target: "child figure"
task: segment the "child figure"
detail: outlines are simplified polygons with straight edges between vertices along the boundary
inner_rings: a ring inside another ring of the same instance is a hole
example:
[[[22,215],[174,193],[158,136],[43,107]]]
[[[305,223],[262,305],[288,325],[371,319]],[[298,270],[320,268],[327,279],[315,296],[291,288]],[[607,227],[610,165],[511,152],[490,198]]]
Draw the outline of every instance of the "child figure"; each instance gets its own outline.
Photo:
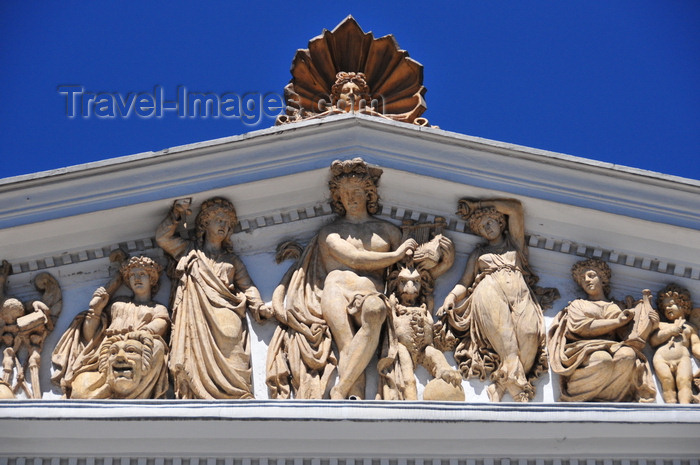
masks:
[[[653,365],[657,376],[661,383],[665,403],[690,403],[697,400],[693,398],[691,385],[693,380],[690,352],[700,360],[700,339],[698,335],[698,328],[686,320],[691,314],[692,305],[689,291],[675,284],[670,284],[659,293],[657,302],[659,313],[669,322],[661,321],[657,330],[652,334],[650,342],[653,347],[658,347],[653,358]],[[700,309],[696,309],[693,314],[697,313]]]

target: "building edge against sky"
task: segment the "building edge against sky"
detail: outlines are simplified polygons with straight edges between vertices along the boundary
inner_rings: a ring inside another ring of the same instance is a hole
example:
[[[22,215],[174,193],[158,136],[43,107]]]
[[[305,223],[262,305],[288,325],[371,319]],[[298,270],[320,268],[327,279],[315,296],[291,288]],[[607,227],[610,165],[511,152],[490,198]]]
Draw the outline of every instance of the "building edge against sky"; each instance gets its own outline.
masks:
[[[64,310],[42,353],[42,383],[45,401],[0,402],[3,432],[0,436],[0,460],[12,464],[83,457],[100,464],[121,456],[136,462],[169,464],[192,458],[248,457],[253,464],[285,457],[313,463],[312,459],[368,459],[415,463],[416,458],[464,461],[489,457],[499,463],[522,459],[570,463],[589,458],[611,464],[613,460],[677,459],[677,463],[695,464],[700,453],[700,414],[697,407],[657,404],[558,404],[557,376],[551,373],[537,384],[538,394],[531,404],[488,404],[482,384],[466,381],[467,403],[391,402],[265,401],[264,352],[273,327],[251,324],[255,401],[195,402],[175,401],[64,401],[49,382],[50,352],[74,315],[84,309],[92,291],[108,278],[108,255],[115,247],[163,258],[153,239],[154,229],[174,199],[193,196],[195,204],[218,194],[234,201],[241,223],[234,235],[235,247],[267,301],[289,265],[273,263],[276,243],[293,237],[303,242],[332,217],[327,194],[328,165],[334,160],[361,157],[385,170],[379,188],[382,204],[381,217],[398,223],[402,218],[427,219],[443,215],[448,221],[446,234],[454,240],[459,257],[452,270],[438,281],[436,300],[442,299],[463,270],[467,252],[478,242],[455,212],[458,198],[515,197],[524,204],[531,263],[544,285],[558,287],[562,296],[545,315],[547,323],[578,293],[570,278],[570,265],[585,257],[604,258],[613,269],[613,294],[638,296],[644,287],[656,292],[669,282],[677,282],[700,296],[700,182],[365,116],[344,114],[191,145],[0,180],[0,255],[14,265],[8,291],[24,299],[32,296],[31,279],[43,270],[54,274],[64,290]],[[155,299],[167,302],[167,284]]]

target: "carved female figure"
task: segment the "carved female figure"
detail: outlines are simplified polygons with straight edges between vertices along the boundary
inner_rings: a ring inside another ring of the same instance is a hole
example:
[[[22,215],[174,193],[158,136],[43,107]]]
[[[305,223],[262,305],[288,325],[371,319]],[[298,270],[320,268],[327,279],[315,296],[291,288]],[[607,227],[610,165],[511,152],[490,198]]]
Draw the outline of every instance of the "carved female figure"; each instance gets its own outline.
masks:
[[[86,399],[127,398],[158,398],[163,396],[168,389],[167,368],[167,356],[168,348],[165,339],[170,328],[170,319],[166,307],[153,301],[153,294],[157,289],[162,267],[146,256],[137,256],[123,263],[119,271],[120,277],[116,285],[112,282],[106,287],[100,287],[94,293],[89,305],[89,310],[78,315],[57,345],[51,359],[58,370],[52,378],[53,383],[60,385],[66,397]],[[133,338],[150,339],[149,362],[147,370],[136,370],[127,364],[123,365],[115,371],[111,370],[101,360],[101,354],[109,349],[114,338],[133,333]],[[108,305],[113,293],[122,281],[133,291],[133,298],[116,298]],[[116,374],[117,381],[124,381],[124,388],[118,387],[113,383]]]
[[[170,212],[157,229],[156,236],[158,245],[177,261],[176,271],[178,279],[172,305],[174,322],[171,340],[171,354],[169,365],[175,386],[175,393],[178,398],[229,399],[253,398],[252,390],[249,339],[245,314],[247,308],[257,320],[270,316],[269,309],[265,306],[242,261],[234,253],[230,237],[237,222],[236,212],[232,203],[222,198],[214,198],[204,201],[195,222],[196,236],[192,241],[182,239],[176,231],[177,225],[189,212],[189,202],[176,201]]]
[[[500,401],[506,391],[517,401],[526,402],[534,397],[535,390],[532,382],[548,367],[545,352],[545,330],[542,310],[532,291],[536,279],[529,270],[525,239],[523,210],[519,201],[512,199],[496,199],[476,201],[462,199],[459,203],[459,213],[468,221],[470,229],[486,240],[470,254],[463,277],[448,295],[438,312],[460,339],[455,351],[455,357],[465,378],[477,376],[483,379],[490,373],[493,383],[487,389],[490,401]]]
[[[700,360],[700,337],[698,337],[698,328],[691,323],[686,321],[691,314],[692,306],[689,291],[674,284],[669,284],[658,294],[657,303],[659,311],[666,321],[661,321],[657,330],[651,335],[650,344],[657,348],[653,358],[653,364],[655,372],[661,383],[663,399],[667,403],[689,403],[693,402],[692,389],[693,374],[692,370],[691,353]]]
[[[319,398],[323,396],[334,359],[330,351],[331,336],[338,349],[338,383],[330,390],[331,399],[342,399],[352,396],[364,399],[365,383],[364,371],[377,348],[382,326],[388,311],[387,300],[383,293],[386,269],[415,249],[417,243],[412,238],[401,243],[401,231],[396,226],[372,216],[378,209],[377,183],[382,170],[367,166],[361,158],[332,162],[330,186],[332,206],[339,218],[320,230],[272,297],[276,316],[288,329],[278,329],[271,343],[268,355],[268,383],[272,397],[289,396],[287,384],[290,377],[298,398]]]
[[[647,337],[658,322],[658,316],[649,303],[650,292],[645,289],[643,301],[633,308],[623,309],[609,298],[611,270],[603,260],[590,259],[576,263],[572,269],[572,276],[587,295],[587,299],[576,299],[557,315],[549,331],[549,351],[552,370],[561,376],[561,401],[595,401],[620,402],[625,401],[653,402],[656,393],[648,361],[642,353]]]

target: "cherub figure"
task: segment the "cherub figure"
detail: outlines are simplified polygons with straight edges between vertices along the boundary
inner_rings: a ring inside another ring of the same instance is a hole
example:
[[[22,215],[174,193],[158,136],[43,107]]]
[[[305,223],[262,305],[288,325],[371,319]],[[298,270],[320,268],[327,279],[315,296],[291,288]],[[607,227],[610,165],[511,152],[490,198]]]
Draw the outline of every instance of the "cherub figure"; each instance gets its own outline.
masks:
[[[437,244],[442,256],[442,262],[448,262],[447,266],[437,266],[429,268],[436,263],[421,259],[426,256],[421,252],[426,244],[421,245],[415,252],[416,259],[408,259],[395,266],[387,280],[387,293],[390,305],[387,321],[387,328],[384,346],[378,366],[380,377],[380,384],[377,397],[387,400],[417,400],[417,388],[414,374],[417,364],[423,365],[432,376],[444,382],[443,387],[436,389],[437,397],[430,397],[428,388],[424,394],[424,400],[464,400],[464,393],[461,384],[462,378],[460,372],[449,365],[443,353],[433,346],[433,305],[432,298],[435,278],[449,268],[454,258],[454,248],[451,241],[445,236],[438,235],[430,242]],[[444,383],[448,383],[451,388],[445,387]]]
[[[62,295],[57,280],[48,273],[41,273],[34,278],[34,284],[37,290],[42,292],[42,298],[24,303],[15,298],[5,296],[6,281],[11,272],[11,265],[4,259],[0,270],[0,333],[2,338],[0,344],[3,348],[2,375],[0,382],[0,398],[14,398],[18,390],[22,389],[29,398],[38,399],[42,397],[39,375],[41,360],[41,352],[45,339],[52,330],[62,307]],[[31,386],[26,382],[25,373],[29,370]]]
[[[693,398],[692,391],[692,370],[691,353],[700,360],[700,340],[697,327],[687,320],[691,314],[692,306],[690,294],[688,290],[675,284],[668,284],[659,294],[657,300],[658,311],[663,316],[655,332],[651,335],[650,344],[657,348],[653,358],[653,364],[655,372],[661,383],[663,399],[667,403],[690,403],[698,400]]]

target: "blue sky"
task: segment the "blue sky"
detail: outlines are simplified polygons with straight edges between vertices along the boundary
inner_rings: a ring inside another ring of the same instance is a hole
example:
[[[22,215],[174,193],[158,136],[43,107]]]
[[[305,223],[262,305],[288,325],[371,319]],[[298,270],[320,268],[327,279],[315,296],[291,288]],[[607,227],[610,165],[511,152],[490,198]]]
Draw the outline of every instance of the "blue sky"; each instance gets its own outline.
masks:
[[[14,176],[248,132],[272,126],[273,120],[265,117],[256,125],[245,124],[240,118],[179,118],[173,111],[160,117],[67,118],[66,97],[58,92],[59,85],[76,85],[88,92],[104,92],[125,97],[130,93],[153,93],[156,85],[169,101],[175,99],[180,85],[192,92],[251,94],[281,93],[290,78],[289,67],[296,49],[307,47],[308,40],[352,14],[364,29],[377,35],[394,34],[400,46],[423,65],[428,109],[424,116],[441,129],[700,180],[700,4],[696,1],[552,1],[377,2],[180,2],[62,2],[37,4],[11,0],[0,2],[0,177]]]

